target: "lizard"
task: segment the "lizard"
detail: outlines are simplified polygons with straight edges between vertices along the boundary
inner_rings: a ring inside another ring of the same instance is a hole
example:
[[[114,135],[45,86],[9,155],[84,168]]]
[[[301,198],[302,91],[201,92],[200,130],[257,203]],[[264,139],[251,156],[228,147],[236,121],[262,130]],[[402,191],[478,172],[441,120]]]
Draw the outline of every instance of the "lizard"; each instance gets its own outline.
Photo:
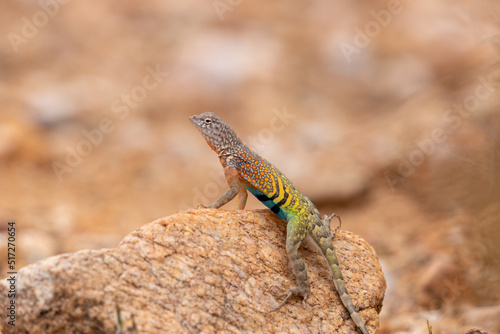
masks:
[[[206,112],[199,115],[191,116],[190,121],[197,128],[211,148],[218,154],[229,189],[210,205],[199,207],[212,208],[219,208],[238,196],[236,209],[244,209],[247,199],[247,190],[266,206],[281,219],[287,222],[286,249],[291,266],[299,285],[293,287],[279,298],[285,297],[281,304],[271,312],[280,309],[293,296],[302,297],[304,304],[310,293],[310,286],[304,261],[298,252],[298,248],[304,240],[308,240],[319,249],[327,262],[333,277],[335,287],[343,304],[362,334],[369,334],[365,324],[353,302],[349,294],[339,266],[339,262],[332,244],[332,238],[336,234],[330,235],[330,220],[338,215],[334,214],[322,220],[321,215],[310,199],[301,194],[286,176],[270,163],[246,146],[226,122],[211,112]]]

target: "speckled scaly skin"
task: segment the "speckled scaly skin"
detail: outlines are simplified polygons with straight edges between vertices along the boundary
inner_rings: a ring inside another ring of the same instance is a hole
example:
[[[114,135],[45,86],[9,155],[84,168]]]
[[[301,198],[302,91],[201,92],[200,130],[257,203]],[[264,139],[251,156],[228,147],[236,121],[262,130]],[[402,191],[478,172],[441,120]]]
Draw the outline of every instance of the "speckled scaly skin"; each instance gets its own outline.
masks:
[[[336,289],[343,303],[356,325],[363,334],[370,334],[352,302],[347,290],[331,240],[330,231],[330,221],[335,215],[328,217],[323,221],[319,212],[310,200],[299,192],[285,175],[263,158],[248,148],[230,127],[214,113],[207,112],[199,115],[190,117],[190,120],[202,134],[209,145],[218,155],[224,170],[225,176],[230,187],[228,191],[221,196],[207,208],[219,208],[239,195],[237,209],[243,209],[246,203],[248,190],[258,199],[278,216],[287,222],[286,248],[291,265],[299,285],[290,289],[282,303],[273,311],[282,307],[292,295],[303,296],[304,303],[310,292],[310,286],[304,262],[298,252],[298,248],[305,238],[311,239],[324,256],[331,270]]]

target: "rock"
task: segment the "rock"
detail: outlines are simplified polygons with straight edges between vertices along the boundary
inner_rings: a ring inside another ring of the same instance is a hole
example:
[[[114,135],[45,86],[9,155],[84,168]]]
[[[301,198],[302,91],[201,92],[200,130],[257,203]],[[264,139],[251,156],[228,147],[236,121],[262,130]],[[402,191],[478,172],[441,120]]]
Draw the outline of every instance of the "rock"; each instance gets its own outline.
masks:
[[[276,297],[294,284],[285,249],[285,224],[268,210],[254,211],[230,211],[211,209],[185,211],[153,222],[127,235],[115,249],[87,250],[55,256],[25,267],[18,271],[16,291],[16,328],[7,324],[8,318],[2,316],[0,333],[129,333],[234,332],[355,333],[354,325],[336,292],[329,272],[318,252],[307,247],[300,251],[306,261],[312,292],[304,305],[300,299],[293,298],[277,312],[269,313],[282,300]],[[379,317],[385,290],[385,280],[375,252],[363,239],[349,232],[342,231],[335,236],[334,244],[347,285],[354,303],[358,307],[371,333],[378,332]],[[0,295],[7,296],[7,282],[4,278],[0,284]],[[0,298],[0,307],[5,310],[9,302],[8,298]]]
[[[492,306],[476,307],[468,310],[463,313],[460,318],[461,322],[473,328],[468,333],[472,334],[493,333],[500,333],[500,305],[494,305]]]
[[[465,334],[488,334],[488,333],[479,329],[471,329],[464,333]]]

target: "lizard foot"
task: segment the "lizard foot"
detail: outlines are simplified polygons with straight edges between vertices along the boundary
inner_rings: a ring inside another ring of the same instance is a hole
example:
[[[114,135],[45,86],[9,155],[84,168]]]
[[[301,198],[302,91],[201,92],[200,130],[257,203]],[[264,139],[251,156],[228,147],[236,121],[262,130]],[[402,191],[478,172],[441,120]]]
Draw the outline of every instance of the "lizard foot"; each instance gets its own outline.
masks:
[[[341,228],[342,221],[341,220],[340,216],[337,214],[333,213],[332,215],[328,216],[325,215],[325,217],[323,221],[324,226],[326,226],[329,232],[330,230],[330,224],[333,217],[337,218],[339,222],[339,224],[335,229],[333,233],[330,238],[330,240],[333,240],[336,234],[338,229]]]
[[[279,298],[285,297],[285,298],[279,306],[268,312],[269,313],[279,310],[281,307],[285,305],[289,298],[295,295],[298,296],[302,296],[303,298],[303,302],[305,305],[305,302],[310,293],[310,289],[307,287],[294,287],[287,292],[288,293],[283,294],[278,297]]]

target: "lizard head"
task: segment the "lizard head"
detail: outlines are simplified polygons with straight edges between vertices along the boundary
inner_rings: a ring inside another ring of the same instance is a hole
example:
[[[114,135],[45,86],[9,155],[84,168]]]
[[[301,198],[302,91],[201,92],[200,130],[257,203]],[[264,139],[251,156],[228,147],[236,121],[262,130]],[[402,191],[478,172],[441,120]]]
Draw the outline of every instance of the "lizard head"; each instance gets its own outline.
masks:
[[[214,113],[210,112],[206,112],[199,115],[191,116],[190,119],[191,123],[198,129],[212,149],[220,155],[233,145],[241,143],[241,141],[233,130],[221,119]]]

